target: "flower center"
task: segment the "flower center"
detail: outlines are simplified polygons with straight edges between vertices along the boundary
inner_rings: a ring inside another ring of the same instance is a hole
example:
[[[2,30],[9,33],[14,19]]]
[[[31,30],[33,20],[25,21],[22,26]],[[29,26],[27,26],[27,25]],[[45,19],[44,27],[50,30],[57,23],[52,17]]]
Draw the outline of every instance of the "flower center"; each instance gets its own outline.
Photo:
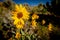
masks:
[[[19,18],[19,19],[23,16],[22,12],[18,13],[17,14],[17,18]]]

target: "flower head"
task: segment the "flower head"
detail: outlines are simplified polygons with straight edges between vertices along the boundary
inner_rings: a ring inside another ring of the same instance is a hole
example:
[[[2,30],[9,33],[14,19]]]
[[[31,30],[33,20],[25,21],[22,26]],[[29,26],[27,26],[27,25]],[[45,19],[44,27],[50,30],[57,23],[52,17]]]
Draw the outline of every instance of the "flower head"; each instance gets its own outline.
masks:
[[[29,12],[27,12],[26,8],[22,6],[22,4],[18,5],[15,5],[15,11],[12,12],[12,16],[13,14],[12,18],[14,21],[14,26],[15,24],[17,28],[23,28],[24,24],[24,20],[28,20],[29,18]]]
[[[42,20],[42,21],[43,26],[46,22],[45,20]]]
[[[38,19],[40,17],[36,14],[33,14],[32,16],[32,20]]]
[[[18,5],[15,6],[15,11],[12,12],[13,16],[12,18],[15,20],[15,18],[20,19],[21,19],[21,18],[25,20],[25,19],[29,19],[29,13],[26,9],[26,8],[22,6],[22,4]]]
[[[19,39],[21,36],[21,34],[17,32],[15,38]]]
[[[32,22],[32,26],[33,28],[37,26],[37,24],[36,20],[32,20],[31,24]]]
[[[24,24],[24,20],[20,19],[21,20],[16,20],[14,21],[14,25],[16,25],[16,28],[20,29],[23,28]]]
[[[48,28],[51,32],[52,29],[52,25],[53,24],[49,23]]]

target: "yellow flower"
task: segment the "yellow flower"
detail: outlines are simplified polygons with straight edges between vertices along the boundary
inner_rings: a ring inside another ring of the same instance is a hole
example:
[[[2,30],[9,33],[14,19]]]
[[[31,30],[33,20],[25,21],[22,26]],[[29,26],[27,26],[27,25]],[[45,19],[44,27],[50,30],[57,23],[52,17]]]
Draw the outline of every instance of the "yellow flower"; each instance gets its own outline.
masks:
[[[16,20],[14,21],[14,25],[16,25],[16,28],[20,29],[23,28],[24,24],[24,22],[21,18],[20,20]]]
[[[32,20],[31,24],[32,22],[32,26],[33,28],[37,26],[37,22],[34,20]]]
[[[12,18],[14,21],[14,26],[15,24],[17,28],[23,28],[24,24],[24,20],[28,20],[29,18],[29,12],[27,12],[26,8],[22,6],[22,4],[18,5],[15,6],[15,11],[12,12]]]
[[[40,18],[39,17],[37,14],[33,14],[32,16],[32,20]]]
[[[42,20],[42,21],[43,26],[46,22],[45,20]]]
[[[18,32],[17,31],[15,38],[19,39],[21,36],[22,35]]]
[[[29,12],[27,12],[26,8],[22,6],[22,4],[18,5],[15,6],[15,11],[12,12],[13,16],[12,18],[15,19],[15,18],[20,19],[21,19],[21,18],[25,20],[25,19],[29,19]]]
[[[48,28],[51,32],[52,30],[52,25],[53,24],[49,23]]]

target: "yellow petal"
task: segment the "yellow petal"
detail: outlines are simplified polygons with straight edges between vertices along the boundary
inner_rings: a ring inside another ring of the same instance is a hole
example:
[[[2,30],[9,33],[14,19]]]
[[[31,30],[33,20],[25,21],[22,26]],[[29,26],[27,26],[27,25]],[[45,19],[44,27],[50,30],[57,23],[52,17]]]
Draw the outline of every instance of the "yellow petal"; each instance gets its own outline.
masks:
[[[18,25],[18,24],[15,26],[19,29],[23,28],[23,25],[22,24]]]
[[[20,12],[23,8],[23,7],[21,3],[19,6]]]
[[[24,25],[24,22],[21,18],[20,20],[23,25]]]
[[[18,20],[15,20],[14,23],[15,26],[18,22]]]
[[[19,11],[20,10],[18,5],[16,4],[15,8],[17,9],[14,10]]]

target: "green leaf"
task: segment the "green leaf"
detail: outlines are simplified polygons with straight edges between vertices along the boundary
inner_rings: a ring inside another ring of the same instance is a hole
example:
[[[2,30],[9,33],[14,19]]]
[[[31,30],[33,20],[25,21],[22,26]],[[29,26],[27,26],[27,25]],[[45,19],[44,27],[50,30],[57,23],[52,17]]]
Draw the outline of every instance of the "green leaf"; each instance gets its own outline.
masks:
[[[25,36],[30,40],[31,40],[30,36]]]
[[[24,31],[21,29],[21,31],[22,35],[25,35]]]

